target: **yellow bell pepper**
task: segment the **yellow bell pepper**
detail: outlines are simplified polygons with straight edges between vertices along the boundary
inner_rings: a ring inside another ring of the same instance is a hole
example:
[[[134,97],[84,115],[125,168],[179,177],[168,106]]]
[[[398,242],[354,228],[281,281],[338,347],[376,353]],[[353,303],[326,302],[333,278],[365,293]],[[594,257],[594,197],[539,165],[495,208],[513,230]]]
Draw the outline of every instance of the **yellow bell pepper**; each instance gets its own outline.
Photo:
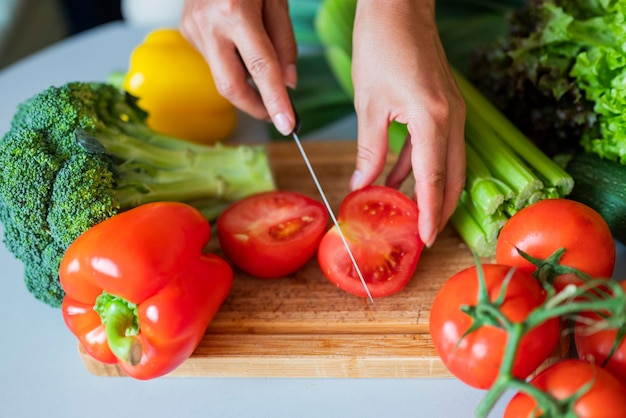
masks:
[[[163,28],[154,30],[132,52],[128,71],[125,76],[123,87],[129,93],[137,97],[139,106],[148,112],[147,124],[157,132],[200,143],[224,142],[230,137],[236,127],[237,119],[235,107],[218,93],[210,68],[200,53],[175,29]]]

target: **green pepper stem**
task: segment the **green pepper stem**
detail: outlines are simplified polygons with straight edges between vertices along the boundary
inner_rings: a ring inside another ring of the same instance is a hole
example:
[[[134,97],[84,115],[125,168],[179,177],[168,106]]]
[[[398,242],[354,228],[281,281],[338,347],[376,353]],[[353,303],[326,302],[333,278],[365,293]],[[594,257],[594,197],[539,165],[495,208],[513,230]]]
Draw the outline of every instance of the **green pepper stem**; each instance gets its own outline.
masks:
[[[135,305],[125,300],[103,292],[97,299],[96,304],[94,308],[99,315],[105,327],[108,344],[114,355],[121,361],[135,366],[141,361],[142,353],[142,348],[141,343],[137,337],[139,330],[138,320]]]

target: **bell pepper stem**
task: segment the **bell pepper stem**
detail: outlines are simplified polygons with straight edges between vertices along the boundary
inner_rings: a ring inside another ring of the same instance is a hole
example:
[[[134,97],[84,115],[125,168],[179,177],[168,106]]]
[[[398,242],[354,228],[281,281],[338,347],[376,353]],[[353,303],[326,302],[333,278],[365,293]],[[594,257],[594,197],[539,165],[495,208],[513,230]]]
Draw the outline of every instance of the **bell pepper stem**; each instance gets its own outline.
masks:
[[[134,366],[140,363],[142,355],[142,348],[141,343],[137,335],[139,331],[139,327],[135,305],[125,300],[103,292],[98,298],[94,308],[99,315],[105,328],[108,344],[112,352],[119,360]]]

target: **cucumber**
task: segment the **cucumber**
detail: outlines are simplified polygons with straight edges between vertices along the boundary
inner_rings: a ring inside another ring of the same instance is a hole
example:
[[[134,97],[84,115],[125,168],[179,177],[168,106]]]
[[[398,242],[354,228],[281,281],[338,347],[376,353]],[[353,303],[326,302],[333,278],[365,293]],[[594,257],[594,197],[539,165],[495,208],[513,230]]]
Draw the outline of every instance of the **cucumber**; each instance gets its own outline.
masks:
[[[599,212],[608,224],[614,238],[622,243],[626,243],[626,166],[614,161],[602,158],[595,154],[580,152],[573,156],[567,164],[566,171],[574,178],[574,188],[568,197],[585,204]]]

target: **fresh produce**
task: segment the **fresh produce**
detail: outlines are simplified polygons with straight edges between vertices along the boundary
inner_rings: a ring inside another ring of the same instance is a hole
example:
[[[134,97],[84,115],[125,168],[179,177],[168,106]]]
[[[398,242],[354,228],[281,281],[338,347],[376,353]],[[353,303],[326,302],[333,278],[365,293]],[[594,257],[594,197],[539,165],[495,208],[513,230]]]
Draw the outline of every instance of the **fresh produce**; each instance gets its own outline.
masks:
[[[574,185],[573,180],[558,164],[543,153],[466,79],[459,73],[455,72],[457,82],[466,103],[467,115],[465,128],[467,157],[467,180],[464,192],[451,219],[452,224],[471,249],[482,257],[494,256],[497,236],[505,222],[518,211],[529,205],[544,199],[565,197],[570,193]]]
[[[554,350],[559,338],[559,321],[555,317],[526,328],[523,323],[532,311],[546,302],[547,294],[540,284],[529,274],[506,265],[482,264],[479,268],[475,266],[464,269],[447,280],[437,294],[432,306],[430,316],[430,331],[434,345],[445,366],[458,378],[472,387],[483,389],[490,388],[498,376],[505,354],[505,350],[513,337],[507,332],[510,327],[523,327],[523,333],[518,334],[518,349],[511,371],[516,378],[524,379],[536,370]]]
[[[617,374],[622,367],[621,344],[626,315],[626,284],[611,280],[605,273],[613,271],[614,243],[607,226],[599,214],[583,204],[567,199],[545,199],[519,211],[507,221],[498,239],[499,254],[494,265],[484,262],[475,254],[476,265],[456,274],[445,283],[435,298],[430,317],[432,339],[444,364],[466,384],[488,389],[475,411],[476,417],[486,417],[503,394],[511,390],[519,392],[507,410],[507,417],[547,416],[590,416],[588,405],[595,404],[596,393],[603,391],[605,378],[592,370],[610,363]],[[572,360],[552,358],[550,370],[563,369],[557,374],[541,368],[551,351],[541,352],[540,344],[552,344],[551,335],[557,339],[572,332],[566,329],[560,334],[559,328],[567,325],[576,322],[575,338],[582,349],[581,356],[591,363],[567,375]],[[535,331],[548,324],[554,324],[553,334],[533,337]],[[603,398],[608,408],[615,400],[611,391]],[[527,364],[535,361],[535,366],[520,372],[520,363]],[[612,412],[619,411],[620,417],[624,394]],[[497,280],[489,276],[500,268]],[[513,308],[518,315],[515,319],[510,316]],[[610,380],[618,381],[603,369]],[[538,372],[538,376],[530,381],[529,376]],[[525,293],[518,289],[536,289]],[[617,357],[608,361],[609,353]],[[535,345],[526,345],[529,338]],[[532,411],[545,413],[533,416]],[[494,279],[497,286],[490,285]]]
[[[122,211],[151,201],[180,201],[189,203],[201,210],[208,219],[214,219],[228,204],[252,193],[275,189],[265,148],[245,146],[230,147],[219,145],[205,146],[158,134],[145,124],[146,113],[136,105],[136,99],[111,85],[100,83],[71,82],[58,87],[51,87],[28,99],[19,106],[8,131],[0,144],[0,220],[3,224],[4,244],[23,263],[26,286],[35,297],[52,306],[59,307],[64,295],[59,283],[58,270],[64,251],[81,234],[94,225]]]
[[[201,340],[210,322],[230,291],[234,275],[227,262],[215,254],[204,254],[203,249],[209,240],[211,229],[209,223],[199,211],[186,204],[174,202],[157,202],[142,205],[111,217],[94,226],[81,235],[68,247],[60,266],[60,280],[62,288],[67,292],[62,305],[63,318],[72,333],[77,337],[87,353],[101,362],[116,363],[127,375],[143,380],[159,377],[175,369],[190,356]]]
[[[575,185],[569,197],[574,200],[584,203],[600,213],[609,226],[613,237],[621,242],[626,244],[626,186],[626,167],[617,162],[608,160],[591,153],[576,152],[566,165],[566,171],[574,178]]]
[[[508,20],[508,32],[477,49],[468,76],[481,91],[548,155],[565,161],[571,157],[573,161],[565,166],[575,181],[576,186],[570,197],[594,208],[604,216],[615,238],[621,241],[626,240],[625,221],[626,205],[621,186],[626,175],[626,135],[625,96],[623,82],[626,72],[626,53],[622,45],[626,30],[626,7],[622,1],[594,1],[531,0],[511,14]]]
[[[531,380],[532,387],[537,389],[532,391],[534,396],[544,397],[548,394],[560,402],[549,402],[551,408],[547,409],[538,405],[534,398],[523,392],[516,394],[509,403],[504,414],[504,418],[525,418],[533,416],[552,417],[607,418],[614,418],[626,416],[626,386],[605,370],[588,362],[573,359],[558,362],[544,370]]]
[[[237,113],[234,105],[220,95],[215,85],[210,68],[204,58],[181,34],[177,29],[166,28],[152,30],[141,43],[132,52],[123,83],[123,88],[132,95],[138,97],[138,105],[149,113],[145,123],[158,132],[195,142],[208,144],[227,141],[234,131],[237,121]]]
[[[248,196],[233,204],[220,215],[217,221],[217,227],[220,246],[229,260],[250,275],[261,278],[278,278],[291,274],[305,265],[314,255],[327,227],[328,215],[326,208],[322,203],[299,193],[288,191],[271,191]]]
[[[484,257],[494,256],[497,233],[508,217],[527,205],[542,199],[552,197],[564,197],[570,193],[573,186],[572,177],[536,147],[531,140],[524,135],[459,72],[455,71],[455,77],[467,106],[466,137],[467,161],[467,185],[456,210],[451,219],[452,224],[473,251]],[[353,97],[351,73],[351,40],[356,1],[325,0],[319,9],[316,24],[321,42],[324,46],[330,66],[343,89]],[[389,130],[390,148],[398,153],[406,137],[406,127],[402,128],[396,124]]]
[[[626,28],[623,23],[626,16],[626,4],[616,0],[590,1],[531,0],[511,16],[509,34],[483,47],[477,54],[470,76],[483,92],[550,155],[572,151],[582,147],[586,151],[608,159],[626,163],[624,132],[626,121],[623,103],[626,97],[622,86],[626,71],[625,53],[622,46]]]
[[[582,279],[572,272],[571,268],[595,278],[612,278],[616,256],[615,244],[608,226],[600,214],[588,206],[570,199],[546,199],[526,207],[512,216],[502,229],[497,241],[495,259],[497,263],[516,267],[520,270],[536,275],[542,280],[548,280],[558,291],[570,283],[582,283]],[[536,259],[534,263],[525,258],[524,253]]]
[[[626,344],[624,340],[626,325],[624,317],[608,317],[600,312],[582,312],[578,318],[574,330],[574,341],[577,355],[580,359],[595,363],[610,372],[626,385]],[[620,281],[621,288],[626,290],[626,281]]]
[[[337,220],[346,239],[373,298],[389,296],[402,290],[413,276],[424,245],[419,237],[417,229],[418,211],[415,202],[398,190],[383,186],[370,186],[348,193],[341,203],[337,216]],[[328,280],[339,288],[359,297],[368,296],[339,235],[337,228],[333,226],[323,237],[318,250],[318,262],[322,271]]]

